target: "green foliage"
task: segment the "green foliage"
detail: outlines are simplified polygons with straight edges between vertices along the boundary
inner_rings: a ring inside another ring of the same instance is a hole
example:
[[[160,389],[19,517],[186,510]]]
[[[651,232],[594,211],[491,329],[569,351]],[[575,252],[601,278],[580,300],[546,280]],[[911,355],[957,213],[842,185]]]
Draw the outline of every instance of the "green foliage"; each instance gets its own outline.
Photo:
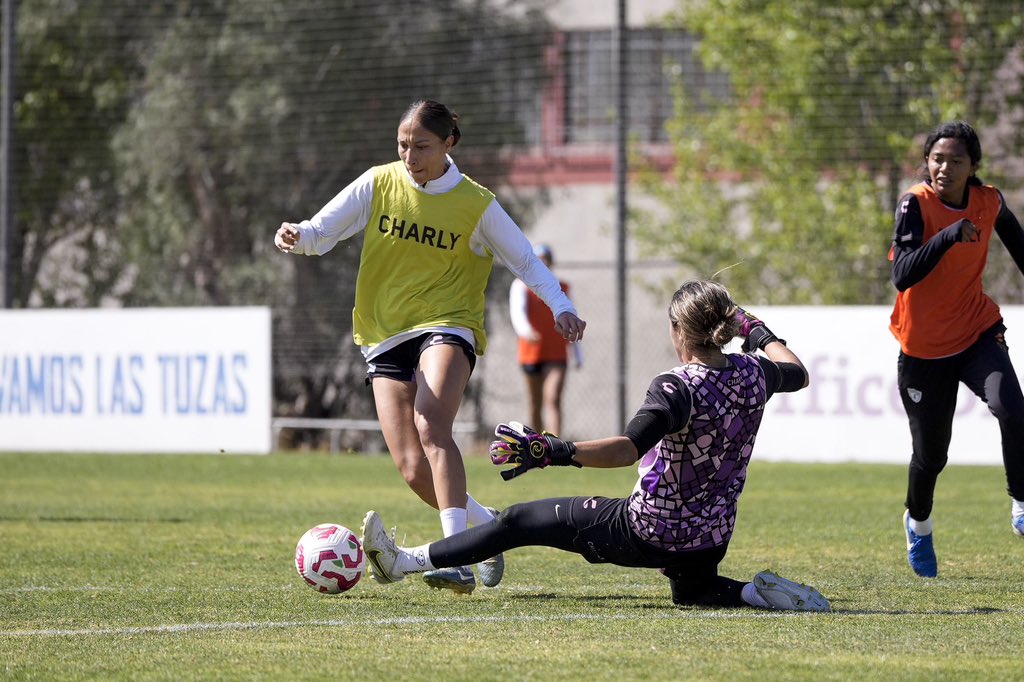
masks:
[[[492,151],[522,137],[515,115],[525,83],[538,81],[546,30],[532,14],[513,20],[482,4],[468,5],[456,0],[434,3],[380,3],[353,0],[325,5],[314,0],[282,3],[265,0],[229,0],[182,9],[161,29],[144,57],[145,78],[138,83],[129,114],[116,139],[125,222],[123,245],[132,268],[132,285],[122,298],[127,305],[218,305],[271,304],[275,309],[275,397],[292,405],[277,411],[312,417],[371,415],[367,393],[340,389],[362,371],[363,362],[350,343],[351,312],[361,237],[344,242],[323,258],[285,257],[272,248],[272,235],[282,221],[307,219],[368,167],[397,159],[394,138],[399,117],[413,100],[430,97],[444,101],[463,114],[464,141],[456,151],[462,168],[481,182],[496,181],[503,172]],[[442,46],[443,59],[424,58],[422,44]],[[504,50],[509,62],[487,58]]]
[[[111,247],[113,222],[118,204],[114,183],[115,165],[109,139],[126,114],[128,83],[140,70],[131,56],[135,41],[146,41],[146,33],[133,35],[121,30],[143,11],[125,6],[55,0],[45,1],[17,4],[15,81],[13,165],[16,213],[11,265],[15,305],[97,305],[118,279],[124,264],[119,253]]]
[[[145,76],[137,85],[129,114],[115,140],[120,168],[120,184],[125,203],[122,245],[133,267],[132,286],[123,299],[129,305],[261,304],[274,300],[273,288],[285,286],[281,265],[274,266],[269,238],[276,226],[270,217],[282,204],[275,185],[281,180],[278,167],[287,145],[279,133],[291,105],[283,82],[287,75],[274,67],[283,60],[281,43],[260,41],[259,22],[252,22],[242,3],[220,3],[219,11],[182,12],[163,25],[144,57]],[[269,23],[284,19],[279,5],[261,2],[255,13]]]
[[[669,205],[668,218],[638,211],[636,236],[643,253],[667,254],[678,261],[688,276],[707,276],[735,262],[743,262],[722,277],[744,301],[763,303],[881,304],[892,298],[885,257],[892,228],[892,207],[920,161],[919,136],[943,120],[965,117],[983,129],[1011,109],[1010,103],[993,104],[996,74],[1016,44],[1023,19],[1009,4],[995,1],[906,3],[894,1],[827,4],[812,1],[682,0],[670,22],[701,37],[700,51],[706,67],[728,73],[732,91],[727,101],[710,101],[700,93],[680,92],[670,134],[679,164],[671,181],[647,175],[642,188]]]
[[[588,564],[578,556],[543,547],[510,550],[503,584],[463,597],[429,589],[414,577],[386,587],[367,578],[347,594],[329,598],[305,587],[291,566],[296,541],[308,527],[331,520],[357,529],[366,510],[374,507],[408,545],[440,536],[439,518],[409,491],[387,456],[283,455],[262,456],[0,455],[0,536],[0,670],[5,679],[384,679],[402,669],[410,679],[480,680],[877,679],[1019,679],[1024,648],[1017,634],[1024,617],[1020,580],[1024,541],[1012,534],[1002,468],[950,466],[943,474],[934,511],[941,575],[925,581],[910,573],[900,526],[905,467],[886,465],[815,465],[754,462],[740,506],[738,526],[721,573],[743,580],[766,568],[817,586],[833,603],[832,615],[672,608],[667,583],[657,571]],[[518,500],[573,494],[621,495],[631,490],[636,470],[544,470],[504,483],[486,457],[466,461],[474,494],[484,503],[504,507]]]
[[[423,6],[406,16],[389,4],[351,0],[328,7],[317,1],[228,0],[217,4],[197,3],[176,13],[161,29],[144,57],[145,78],[137,86],[128,118],[116,138],[128,223],[140,226],[125,235],[134,268],[133,287],[124,300],[131,305],[293,303],[291,261],[272,249],[272,233],[282,221],[307,219],[368,167],[395,159],[394,130],[407,104],[429,96],[472,109],[463,121],[478,150],[516,140],[515,87],[499,95],[503,79],[538,73],[543,31],[526,43],[511,40],[536,24],[503,17],[482,6],[468,7],[454,0]],[[352,300],[353,275],[358,257],[358,247],[344,243],[326,264],[294,266],[311,272],[298,275],[305,300]],[[445,61],[420,59],[418,42],[449,43]],[[513,69],[497,61],[480,62],[485,52],[514,44],[511,56],[521,64]],[[502,172],[494,166],[474,175],[495,178]],[[473,120],[505,122],[473,130]],[[347,318],[334,328],[336,338],[349,324]]]
[[[88,3],[50,0],[19,4],[17,40],[19,75],[16,120],[17,221],[15,306],[100,306],[270,305],[274,308],[275,398],[292,405],[277,411],[308,416],[367,415],[367,392],[338,390],[363,367],[350,341],[351,308],[361,239],[351,239],[323,258],[286,257],[273,248],[273,234],[282,221],[309,218],[363,171],[396,158],[395,130],[403,110],[415,99],[439,98],[461,113],[464,139],[456,151],[462,169],[484,184],[497,183],[504,173],[497,151],[522,139],[522,104],[543,79],[543,53],[549,30],[529,2],[510,15],[489,4],[446,0],[432,2],[218,0]]]

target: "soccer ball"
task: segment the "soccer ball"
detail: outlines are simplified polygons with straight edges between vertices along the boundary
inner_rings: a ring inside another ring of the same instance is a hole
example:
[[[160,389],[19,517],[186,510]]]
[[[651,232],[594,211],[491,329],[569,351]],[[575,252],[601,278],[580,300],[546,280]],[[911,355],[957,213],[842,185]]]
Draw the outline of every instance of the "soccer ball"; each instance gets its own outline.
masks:
[[[323,593],[336,594],[348,591],[358,583],[364,573],[366,564],[365,557],[360,540],[351,530],[338,524],[321,524],[310,529],[301,537],[297,545],[294,560],[296,569],[300,577],[311,587]]]

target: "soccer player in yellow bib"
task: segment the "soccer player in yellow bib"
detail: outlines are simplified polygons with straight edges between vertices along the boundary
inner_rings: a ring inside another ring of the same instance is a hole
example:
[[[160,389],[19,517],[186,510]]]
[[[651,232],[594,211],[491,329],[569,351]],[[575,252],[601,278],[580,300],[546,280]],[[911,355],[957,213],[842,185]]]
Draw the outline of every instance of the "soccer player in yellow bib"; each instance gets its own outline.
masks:
[[[581,340],[586,325],[552,273],[534,254],[531,244],[489,191],[461,173],[449,153],[461,138],[457,115],[443,104],[428,100],[414,102],[400,119],[397,140],[400,160],[366,170],[308,221],[283,223],[275,235],[275,246],[286,254],[323,255],[340,241],[365,231],[353,309],[353,337],[364,353],[383,436],[396,466],[412,490],[426,503],[439,510],[444,537],[492,520],[496,512],[468,495],[464,462],[451,430],[477,356],[485,351],[484,311],[485,291],[495,257],[551,308],[559,332],[570,342]],[[469,594],[475,587],[475,578],[469,566],[426,572],[423,579],[431,586]],[[504,572],[504,560],[500,554],[477,565],[484,586],[498,585]]]

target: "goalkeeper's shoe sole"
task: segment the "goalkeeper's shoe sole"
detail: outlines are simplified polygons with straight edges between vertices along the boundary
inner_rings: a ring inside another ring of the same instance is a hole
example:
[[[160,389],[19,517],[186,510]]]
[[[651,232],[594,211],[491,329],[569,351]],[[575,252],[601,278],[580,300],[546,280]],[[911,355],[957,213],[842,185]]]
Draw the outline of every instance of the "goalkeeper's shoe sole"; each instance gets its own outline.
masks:
[[[775,610],[784,610],[818,612],[827,612],[831,611],[829,601],[819,592],[815,588],[785,579],[770,571],[763,571],[754,576],[753,584],[759,595]]]
[[[436,589],[448,589],[459,594],[471,594],[476,586],[476,581],[471,570],[467,567],[454,567],[433,570],[423,573],[423,581],[429,586]]]
[[[371,577],[377,582],[383,584],[390,584],[404,579],[404,574],[396,574],[394,569],[398,558],[399,551],[393,539],[394,532],[389,536],[379,515],[374,511],[369,511],[365,516],[361,530],[361,540],[370,570]]]
[[[502,553],[478,563],[477,568],[480,578],[481,583],[486,587],[490,588],[495,587],[500,583],[503,577],[505,568],[505,561]],[[497,517],[498,511],[493,508],[488,508],[489,511]]]

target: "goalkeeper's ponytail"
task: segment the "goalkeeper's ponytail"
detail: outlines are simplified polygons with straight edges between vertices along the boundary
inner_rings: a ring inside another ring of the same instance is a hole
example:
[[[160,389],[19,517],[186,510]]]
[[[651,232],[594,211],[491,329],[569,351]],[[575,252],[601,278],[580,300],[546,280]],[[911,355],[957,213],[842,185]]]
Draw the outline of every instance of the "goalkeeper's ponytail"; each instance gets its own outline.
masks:
[[[697,346],[721,348],[731,341],[739,333],[739,323],[736,318],[737,307],[724,286],[715,282],[703,280],[692,280],[683,283],[673,296],[668,312],[672,325],[681,331],[685,338]]]
[[[708,345],[713,345],[720,348],[728,343],[737,336],[740,326],[733,311],[733,314],[720,322],[711,333],[709,336],[711,343]],[[736,310],[735,305],[731,309]]]

